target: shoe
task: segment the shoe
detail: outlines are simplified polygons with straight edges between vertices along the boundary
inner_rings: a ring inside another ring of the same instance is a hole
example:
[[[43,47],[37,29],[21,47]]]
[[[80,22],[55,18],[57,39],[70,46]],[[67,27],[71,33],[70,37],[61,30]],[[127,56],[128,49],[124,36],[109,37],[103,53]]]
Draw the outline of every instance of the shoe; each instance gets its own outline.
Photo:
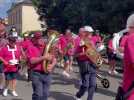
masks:
[[[65,71],[64,70],[62,74],[67,77],[69,78],[70,77],[69,73],[68,73]]]
[[[71,66],[69,70],[72,71],[73,71],[73,68]]]
[[[3,96],[6,96],[4,97],[8,96],[8,89],[4,89],[3,94]]]
[[[75,96],[75,100],[82,100],[82,99]]]
[[[0,89],[0,96],[3,92],[3,89]]]
[[[11,94],[16,97],[19,95],[15,92],[17,91],[12,91]]]
[[[111,76],[112,72],[110,69],[108,72]]]
[[[120,74],[115,70],[112,72],[115,74]]]

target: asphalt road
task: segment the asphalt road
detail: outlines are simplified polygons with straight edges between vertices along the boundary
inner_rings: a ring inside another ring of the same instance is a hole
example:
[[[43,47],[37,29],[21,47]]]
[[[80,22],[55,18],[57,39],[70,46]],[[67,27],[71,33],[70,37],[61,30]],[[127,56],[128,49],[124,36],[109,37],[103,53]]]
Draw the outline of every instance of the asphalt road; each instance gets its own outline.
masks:
[[[53,79],[50,91],[50,96],[48,100],[75,100],[74,97],[75,93],[78,91],[79,85],[79,73],[78,68],[76,65],[73,72],[70,72],[71,76],[71,78],[69,79],[63,76],[62,75],[62,69],[60,68],[56,68],[53,74]],[[94,96],[94,100],[114,100],[114,98],[116,94],[117,89],[120,83],[121,83],[122,75],[119,75],[121,74],[110,76],[112,75],[108,75],[106,66],[100,71],[99,72],[103,77],[107,78],[110,82],[110,87],[107,89],[104,88],[101,83],[99,79],[97,79],[97,90]],[[29,81],[29,83],[22,78],[18,80],[17,85],[17,91],[19,95],[19,97],[14,97],[9,94],[7,97],[2,97],[4,96],[0,95],[0,100],[31,100],[32,92],[31,84]],[[87,94],[87,92],[82,98],[82,100],[86,100]]]

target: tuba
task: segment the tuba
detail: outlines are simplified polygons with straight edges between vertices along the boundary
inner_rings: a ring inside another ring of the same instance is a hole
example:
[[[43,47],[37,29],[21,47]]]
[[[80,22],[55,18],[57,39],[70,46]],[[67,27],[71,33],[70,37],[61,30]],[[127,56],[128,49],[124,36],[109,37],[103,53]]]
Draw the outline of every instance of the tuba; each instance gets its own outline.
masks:
[[[43,56],[50,53],[53,47],[53,45],[57,40],[58,35],[59,33],[58,32],[54,30],[50,30],[48,33],[48,42],[44,50],[43,55]],[[48,65],[50,62],[51,61],[44,60],[43,63],[43,68],[44,72],[48,72],[47,69]]]
[[[118,50],[119,48],[119,46],[120,42],[119,44],[120,40],[124,34],[125,33],[127,32],[127,29],[125,29],[115,34],[114,35],[112,43],[113,47],[116,52],[115,53],[118,58],[123,59],[123,53],[122,53]]]
[[[91,42],[88,40],[86,41],[85,39],[84,44],[86,47],[86,51],[85,52],[87,57],[95,64],[97,68],[101,67],[103,63],[105,63],[107,62],[103,59],[105,58],[102,58],[101,54],[94,48],[96,47],[93,47]]]

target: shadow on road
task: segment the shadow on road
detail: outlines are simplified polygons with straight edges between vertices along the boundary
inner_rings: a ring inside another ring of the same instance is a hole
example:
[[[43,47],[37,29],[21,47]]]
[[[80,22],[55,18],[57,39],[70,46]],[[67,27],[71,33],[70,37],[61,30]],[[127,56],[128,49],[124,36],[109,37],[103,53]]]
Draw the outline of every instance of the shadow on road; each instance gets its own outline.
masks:
[[[74,78],[68,78],[58,73],[53,73],[52,79],[53,77],[54,81],[52,82],[53,86],[54,84],[65,85],[70,85],[75,84],[77,80]]]
[[[20,98],[12,98],[14,99],[9,99],[12,100],[24,100]],[[4,100],[10,100],[8,99],[1,99]]]
[[[96,93],[102,94],[107,96],[114,97],[116,96],[116,93],[107,89],[101,88],[97,88]]]
[[[22,99],[10,99],[13,100],[24,100]]]
[[[53,91],[49,94],[51,94],[50,97],[51,98],[53,98],[55,100],[75,100],[73,96],[74,95],[72,95],[68,93],[62,92],[57,92]]]

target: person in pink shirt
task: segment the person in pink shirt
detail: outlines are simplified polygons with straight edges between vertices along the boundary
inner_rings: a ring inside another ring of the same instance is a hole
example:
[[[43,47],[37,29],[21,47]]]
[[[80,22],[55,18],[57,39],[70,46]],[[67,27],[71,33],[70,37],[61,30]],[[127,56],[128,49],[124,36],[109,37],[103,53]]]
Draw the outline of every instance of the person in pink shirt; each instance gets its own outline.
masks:
[[[56,59],[52,48],[51,51],[47,54],[43,55],[44,50],[46,46],[42,40],[42,36],[40,37],[36,37],[37,34],[34,34],[33,41],[34,39],[33,45],[28,47],[27,52],[27,54],[31,72],[30,74],[32,83],[33,92],[32,96],[32,100],[48,100],[50,84],[51,84],[51,74],[56,63]],[[43,62],[44,60],[50,62],[47,67],[45,65],[46,69],[44,71],[43,65],[44,67]]]
[[[2,19],[0,19],[0,50],[8,44],[8,41],[6,35],[7,35],[5,31],[5,26],[2,22]],[[3,91],[4,85],[4,79],[5,81],[4,74],[3,64],[1,61],[0,66],[0,95]]]
[[[127,31],[126,34],[125,32],[121,38],[119,46],[119,50],[122,54],[124,51],[124,49],[128,35],[129,35]]]
[[[24,52],[30,45],[31,47],[32,43],[30,36],[29,38],[29,33],[24,33],[24,39],[21,44],[23,49],[24,49]]]
[[[86,91],[88,91],[88,95],[87,100],[93,100],[94,92],[95,94],[96,80],[96,67],[87,56],[85,53],[85,52],[87,48],[85,44],[85,40],[87,42],[91,42],[91,41],[88,36],[90,36],[90,35],[93,31],[92,27],[88,26],[83,27],[85,28],[80,28],[79,34],[80,38],[80,40],[79,44],[76,49],[75,54],[75,56],[77,60],[79,68],[81,79],[82,83],[77,93],[76,94],[75,99],[77,100],[81,100],[82,96],[84,95]],[[93,43],[92,46],[94,46]]]
[[[113,36],[111,34],[110,40],[108,42],[107,53],[109,66],[110,66],[108,73],[112,75],[114,74],[118,74],[117,73],[115,69],[116,61],[115,62],[116,54],[114,53],[113,42],[112,44],[113,38]]]
[[[64,70],[62,74],[68,77],[70,77],[69,72],[71,70],[73,70],[72,65],[73,59],[72,54],[73,56],[74,46],[74,41],[71,30],[69,29],[68,28],[65,32],[64,39],[62,40],[64,40],[62,44],[63,45],[62,48],[63,52],[64,66]]]
[[[8,36],[9,44],[8,42],[7,46],[3,47],[0,51],[0,57],[2,57],[5,61],[7,63],[4,63],[4,70],[6,82],[4,91],[3,92],[3,96],[7,96],[8,94],[8,89],[10,89],[12,94],[14,96],[18,96],[18,94],[16,92],[16,81],[18,69],[19,59],[20,61],[21,52],[20,48],[16,45],[16,41],[15,37],[14,37],[11,35]],[[10,85],[10,88],[9,87]]]
[[[123,82],[122,86],[124,91],[127,92],[128,92],[129,87],[131,86],[134,81],[134,14],[133,14],[129,16],[127,22],[127,27],[129,35],[128,36],[125,44],[124,51],[124,60],[123,58],[124,66],[123,81]],[[134,91],[132,91],[128,98],[125,100],[134,100]]]
[[[102,39],[100,35],[98,34],[100,33],[99,30],[96,30],[95,35],[92,36],[92,40],[93,40],[96,47],[97,43],[101,43],[102,41]]]

